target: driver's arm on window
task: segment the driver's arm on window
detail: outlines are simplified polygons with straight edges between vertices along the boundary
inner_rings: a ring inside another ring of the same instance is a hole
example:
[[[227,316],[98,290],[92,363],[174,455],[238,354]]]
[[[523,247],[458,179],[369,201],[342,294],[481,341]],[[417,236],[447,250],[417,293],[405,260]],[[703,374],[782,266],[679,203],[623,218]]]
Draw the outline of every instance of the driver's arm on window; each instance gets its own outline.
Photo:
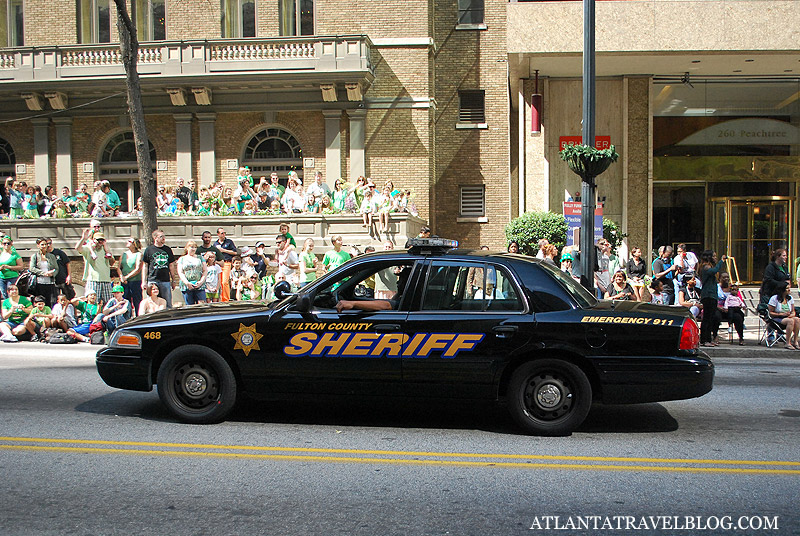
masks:
[[[372,311],[391,310],[392,306],[391,302],[387,300],[369,300],[361,301],[341,300],[334,306],[339,314],[344,310],[349,310],[356,309],[366,311]]]

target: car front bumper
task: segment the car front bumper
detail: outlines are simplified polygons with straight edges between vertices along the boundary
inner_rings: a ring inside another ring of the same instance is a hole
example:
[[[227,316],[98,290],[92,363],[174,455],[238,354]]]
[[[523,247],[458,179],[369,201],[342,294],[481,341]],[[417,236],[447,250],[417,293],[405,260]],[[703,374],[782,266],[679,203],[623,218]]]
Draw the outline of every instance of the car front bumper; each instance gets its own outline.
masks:
[[[142,391],[152,391],[153,385],[151,371],[151,360],[145,358],[136,350],[113,348],[106,347],[97,352],[96,364],[99,375],[107,385],[115,388]]]

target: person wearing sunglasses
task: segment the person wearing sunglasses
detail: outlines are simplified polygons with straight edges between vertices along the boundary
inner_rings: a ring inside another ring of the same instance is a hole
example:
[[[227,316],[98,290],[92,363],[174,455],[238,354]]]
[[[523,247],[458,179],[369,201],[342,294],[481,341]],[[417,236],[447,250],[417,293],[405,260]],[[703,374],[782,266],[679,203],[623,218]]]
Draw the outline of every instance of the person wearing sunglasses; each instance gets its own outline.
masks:
[[[2,248],[0,251],[0,294],[2,294],[2,299],[8,298],[8,294],[7,287],[15,282],[21,272],[24,268],[23,262],[21,257],[13,246],[13,240],[8,236],[2,237]]]
[[[98,300],[104,303],[111,299],[112,295],[111,291],[112,287],[110,270],[113,263],[113,257],[106,249],[106,239],[102,231],[92,231],[92,229],[84,229],[81,237],[75,245],[75,250],[84,258],[86,269],[86,292],[95,292]]]

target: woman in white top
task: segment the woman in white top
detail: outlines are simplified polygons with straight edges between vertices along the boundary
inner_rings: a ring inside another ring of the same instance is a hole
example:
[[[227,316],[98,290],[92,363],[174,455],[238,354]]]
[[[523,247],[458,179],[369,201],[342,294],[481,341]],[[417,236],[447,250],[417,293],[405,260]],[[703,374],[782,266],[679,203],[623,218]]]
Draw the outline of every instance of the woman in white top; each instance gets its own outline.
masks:
[[[793,301],[789,291],[789,287],[788,282],[784,281],[779,283],[776,289],[776,294],[771,297],[768,303],[768,308],[770,317],[777,321],[785,327],[786,335],[786,349],[800,349],[798,345],[798,335],[800,332],[800,319],[796,314]]]
[[[205,303],[206,299],[205,284],[207,273],[207,266],[205,261],[196,255],[197,245],[195,241],[189,240],[185,247],[185,255],[179,258],[177,262],[177,270],[180,280],[180,288],[186,305],[193,305],[199,303]]]

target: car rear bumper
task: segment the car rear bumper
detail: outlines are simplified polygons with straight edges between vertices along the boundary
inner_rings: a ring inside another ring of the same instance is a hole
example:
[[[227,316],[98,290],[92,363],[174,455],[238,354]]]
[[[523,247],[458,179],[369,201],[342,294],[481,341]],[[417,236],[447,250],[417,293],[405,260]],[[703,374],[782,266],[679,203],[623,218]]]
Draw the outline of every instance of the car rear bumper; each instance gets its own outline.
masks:
[[[601,389],[600,398],[603,403],[614,404],[642,403],[686,399],[702,396],[712,390],[714,375],[714,364],[706,355],[699,355],[690,357],[666,357],[662,356],[621,358],[601,358],[591,359],[599,378]]]
[[[96,358],[96,364],[99,375],[107,385],[115,388],[142,391],[151,391],[153,386],[151,379],[151,363],[149,359],[144,359],[139,352],[123,349],[105,348],[98,351]]]

